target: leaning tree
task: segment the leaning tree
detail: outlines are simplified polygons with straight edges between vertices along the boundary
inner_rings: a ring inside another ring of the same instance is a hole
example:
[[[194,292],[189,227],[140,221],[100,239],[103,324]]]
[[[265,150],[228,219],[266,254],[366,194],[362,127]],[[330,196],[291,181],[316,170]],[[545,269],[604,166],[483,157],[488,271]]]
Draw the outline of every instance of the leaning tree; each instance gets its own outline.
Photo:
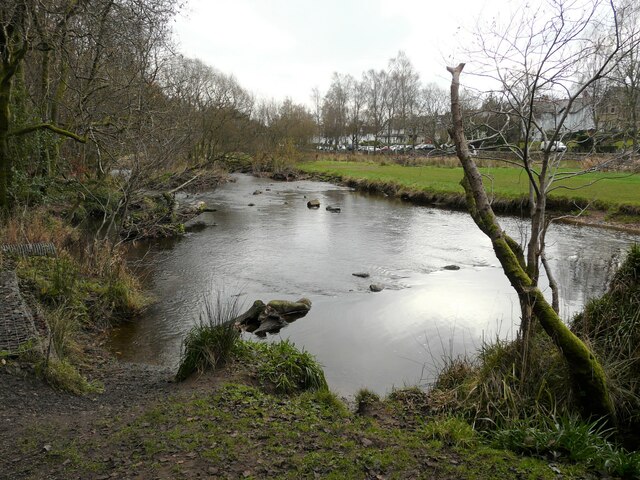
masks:
[[[501,30],[496,21],[491,30],[478,35],[479,74],[491,78],[499,86],[491,93],[500,97],[500,110],[494,113],[503,115],[505,128],[493,128],[489,135],[494,138],[499,137],[512,154],[507,161],[523,169],[529,185],[529,225],[526,245],[520,245],[501,228],[483,184],[482,175],[470,154],[464,131],[459,92],[460,77],[465,64],[447,68],[452,75],[451,100],[453,124],[450,133],[456,145],[457,155],[464,169],[463,185],[470,214],[479,228],[490,238],[496,255],[506,275],[519,297],[522,319],[520,330],[524,373],[532,327],[536,320],[553,340],[567,361],[579,400],[587,414],[610,415],[613,410],[603,369],[590,350],[567,327],[558,314],[558,291],[545,256],[545,238],[550,221],[547,210],[548,195],[557,188],[566,188],[561,181],[569,177],[583,174],[587,171],[567,172],[559,168],[562,154],[552,147],[567,133],[570,116],[588,87],[611,72],[619,60],[634,47],[634,38],[621,38],[616,5],[595,0],[587,4],[574,1],[561,0],[542,3],[538,9],[525,8]],[[607,55],[603,55],[595,31],[609,29],[615,42]],[[553,294],[552,304],[546,300],[539,286],[541,269],[545,269]],[[593,56],[599,63],[587,79],[578,69],[586,56]],[[512,144],[506,136],[506,127],[512,128],[515,120],[519,126],[521,141]],[[550,101],[554,106],[553,123],[543,120]],[[533,140],[543,140],[545,147],[542,152],[533,152]]]

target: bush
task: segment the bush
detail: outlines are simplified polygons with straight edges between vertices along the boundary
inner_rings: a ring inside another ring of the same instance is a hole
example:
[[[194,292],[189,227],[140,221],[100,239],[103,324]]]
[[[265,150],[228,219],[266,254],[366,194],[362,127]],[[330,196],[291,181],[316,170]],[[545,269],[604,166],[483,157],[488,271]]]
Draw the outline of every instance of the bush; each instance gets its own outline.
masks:
[[[540,414],[551,415],[572,410],[573,400],[570,380],[564,361],[559,354],[555,346],[546,334],[539,332],[531,343],[528,368],[523,372],[520,342],[497,340],[482,345],[475,361],[460,359],[447,362],[437,377],[430,395],[430,405],[432,410],[460,414],[476,424],[488,427],[505,425],[511,421]]]
[[[277,393],[290,394],[307,390],[314,391],[328,389],[324,373],[321,367],[310,353],[298,350],[293,343],[288,340],[284,340],[277,343],[268,344],[243,342],[244,354],[252,356],[257,365],[257,375],[262,384],[271,384]]]

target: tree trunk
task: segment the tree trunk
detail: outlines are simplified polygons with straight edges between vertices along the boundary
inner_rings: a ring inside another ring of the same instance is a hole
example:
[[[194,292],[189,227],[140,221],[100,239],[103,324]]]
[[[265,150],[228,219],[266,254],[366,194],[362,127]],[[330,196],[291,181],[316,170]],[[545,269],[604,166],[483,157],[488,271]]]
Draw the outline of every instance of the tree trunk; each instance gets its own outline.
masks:
[[[9,204],[8,191],[11,169],[11,160],[8,145],[8,137],[10,122],[10,93],[11,81],[0,83],[0,211],[7,211]]]
[[[460,64],[456,68],[448,67],[448,71],[452,74],[451,101],[453,124],[450,133],[456,146],[457,155],[464,169],[464,177],[462,184],[465,189],[468,209],[477,226],[490,238],[495,253],[506,275],[520,300],[521,304],[531,306],[534,318],[538,320],[546,333],[550,336],[567,362],[576,393],[586,415],[607,416],[612,416],[613,408],[608,392],[604,370],[592,353],[581,340],[570,331],[547,301],[524,267],[521,253],[512,246],[516,244],[502,229],[490,205],[479,170],[471,158],[464,134],[461,110],[459,100],[459,78],[465,64]]]

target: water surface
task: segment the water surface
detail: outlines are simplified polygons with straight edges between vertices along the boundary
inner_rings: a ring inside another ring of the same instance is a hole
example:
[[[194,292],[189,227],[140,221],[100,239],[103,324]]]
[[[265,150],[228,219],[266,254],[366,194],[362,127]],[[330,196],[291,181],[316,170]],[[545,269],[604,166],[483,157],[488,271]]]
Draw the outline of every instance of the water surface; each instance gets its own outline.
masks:
[[[177,240],[140,245],[136,253],[141,260],[148,288],[157,300],[140,321],[125,326],[115,331],[111,346],[126,360],[176,365],[182,338],[199,317],[205,296],[222,289],[227,296],[239,294],[247,309],[254,300],[311,298],[313,305],[309,314],[281,331],[277,338],[288,338],[315,355],[324,367],[331,389],[349,395],[363,386],[383,394],[395,386],[429,383],[443,355],[472,354],[484,338],[512,336],[517,329],[519,309],[517,299],[498,264],[488,239],[479,231],[467,213],[415,206],[381,196],[368,195],[325,183],[306,181],[282,183],[238,174],[235,181],[212,192],[189,197],[187,201],[204,201],[217,212],[203,214],[204,220],[215,225]],[[561,288],[561,313],[566,319],[581,309],[586,299],[602,293],[615,263],[638,236],[613,231],[565,225],[553,225],[548,235],[547,254]],[[509,217],[500,219],[503,227],[517,239],[526,237],[526,223]],[[309,210],[305,203],[314,197],[321,201],[321,209]],[[372,282],[386,286],[379,294],[368,291]],[[365,271],[372,276],[367,279],[355,278],[351,273]],[[326,212],[325,205],[341,206],[341,213]],[[442,268],[453,263],[461,268],[454,272]]]

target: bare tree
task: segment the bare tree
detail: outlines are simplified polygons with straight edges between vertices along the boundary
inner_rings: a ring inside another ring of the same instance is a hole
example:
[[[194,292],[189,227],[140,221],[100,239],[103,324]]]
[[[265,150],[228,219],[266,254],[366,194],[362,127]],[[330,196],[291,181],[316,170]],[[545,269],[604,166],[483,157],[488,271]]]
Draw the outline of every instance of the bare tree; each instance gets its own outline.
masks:
[[[325,138],[331,138],[336,147],[346,137],[347,131],[348,114],[349,84],[349,78],[336,72],[333,74],[332,81],[328,91],[324,97],[322,111],[324,132]]]
[[[451,98],[453,123],[451,135],[456,145],[456,151],[464,170],[464,178],[461,183],[465,189],[468,209],[477,226],[490,238],[495,253],[508,279],[518,295],[521,305],[530,309],[545,331],[553,340],[567,361],[578,395],[588,415],[608,416],[613,414],[613,406],[609,397],[604,371],[590,350],[571,332],[545,298],[528,269],[523,250],[516,241],[506,234],[494,213],[488,196],[483,185],[482,176],[472,158],[464,134],[462,115],[459,97],[459,78],[465,64],[460,64],[456,68],[448,67],[452,75]]]
[[[418,128],[428,141],[434,143],[444,143],[447,136],[446,127],[442,122],[442,117],[448,112],[450,107],[447,92],[434,83],[429,83],[421,89],[419,96],[419,104],[416,122],[419,124]]]
[[[386,74],[383,70],[378,71],[371,69],[363,74],[362,84],[365,90],[366,100],[366,114],[367,124],[374,136],[374,142],[377,147],[379,134],[387,123],[387,118],[385,114],[383,98],[383,92],[386,79]]]
[[[400,51],[396,57],[391,59],[389,63],[389,77],[392,82],[393,94],[390,98],[395,100],[395,127],[399,132],[403,132],[405,136],[410,135],[412,144],[415,143],[415,132],[409,132],[410,122],[415,115],[418,104],[418,97],[420,90],[420,79],[411,62],[404,52]]]
[[[602,369],[591,353],[565,326],[558,315],[558,290],[545,257],[545,238],[550,221],[547,214],[547,196],[562,186],[561,180],[581,174],[585,171],[566,172],[559,169],[561,153],[553,146],[565,134],[569,116],[588,87],[611,72],[619,58],[623,58],[637,43],[633,38],[621,38],[616,7],[605,2],[594,2],[588,6],[572,2],[561,1],[546,3],[539,9],[532,12],[524,11],[519,18],[512,18],[504,30],[497,28],[478,36],[479,58],[486,58],[480,73],[497,81],[501,87],[492,94],[500,96],[501,113],[507,126],[514,117],[521,126],[522,142],[510,142],[504,129],[496,129],[495,135],[500,135],[514,156],[509,162],[523,168],[530,187],[530,217],[528,243],[522,247],[502,231],[484,189],[480,175],[469,154],[463,128],[459,94],[459,80],[464,64],[449,69],[453,76],[451,93],[453,121],[452,133],[465,174],[464,185],[471,214],[479,228],[489,236],[505,273],[519,296],[522,315],[520,332],[523,348],[523,372],[526,371],[526,361],[533,320],[537,319],[567,359],[585,410],[591,413],[610,414],[612,410]],[[602,28],[609,24],[615,33],[615,45],[606,56],[597,55],[600,45],[584,33],[594,26]],[[553,294],[552,306],[546,301],[539,288],[540,268],[545,269]],[[592,57],[600,62],[588,79],[577,71],[584,57]],[[541,105],[550,104],[557,106],[553,124],[544,124],[541,119]],[[547,141],[539,157],[533,154],[531,144],[536,137]]]
[[[625,139],[630,139],[632,144],[632,154],[637,155],[640,151],[638,135],[640,124],[640,17],[640,6],[635,2],[629,2],[620,10],[620,34],[630,46],[622,51],[614,70],[612,76],[615,85],[620,86],[622,99],[618,114],[622,116],[625,135]]]

